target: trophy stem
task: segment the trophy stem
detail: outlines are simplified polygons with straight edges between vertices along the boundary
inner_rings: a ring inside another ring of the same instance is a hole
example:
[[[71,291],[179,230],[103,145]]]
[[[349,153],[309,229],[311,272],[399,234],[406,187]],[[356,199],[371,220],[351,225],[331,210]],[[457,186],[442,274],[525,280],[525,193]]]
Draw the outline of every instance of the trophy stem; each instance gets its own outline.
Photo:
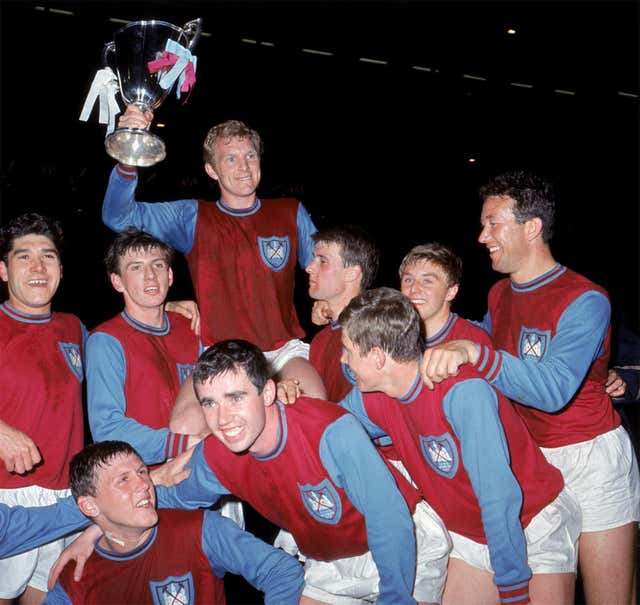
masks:
[[[164,142],[156,135],[144,129],[134,128],[119,128],[105,138],[105,147],[108,154],[122,164],[141,167],[151,166],[163,160],[166,156],[166,150]]]

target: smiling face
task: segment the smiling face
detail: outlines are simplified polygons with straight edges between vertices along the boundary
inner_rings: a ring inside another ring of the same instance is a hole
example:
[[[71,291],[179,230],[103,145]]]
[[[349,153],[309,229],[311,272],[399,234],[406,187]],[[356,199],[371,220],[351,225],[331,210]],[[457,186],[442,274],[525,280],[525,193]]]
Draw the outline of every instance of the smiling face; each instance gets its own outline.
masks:
[[[234,371],[228,371],[203,382],[194,382],[197,397],[202,407],[207,424],[215,437],[234,453],[249,451],[256,454],[268,453],[274,447],[277,434],[277,418],[274,422],[272,405],[275,399],[275,386],[272,380],[268,380],[260,394],[245,372],[239,368]]]
[[[218,182],[223,200],[228,206],[235,208],[244,208],[249,207],[254,203],[256,191],[261,178],[260,157],[249,138],[230,137],[216,140],[213,149],[214,164],[206,163],[205,170],[209,176]]]
[[[478,239],[481,244],[485,245],[489,252],[493,269],[498,272],[515,276],[526,265],[529,254],[528,240],[526,233],[527,222],[519,223],[517,222],[512,209],[514,201],[509,197],[503,195],[499,196],[488,196],[484,202],[481,215],[482,230]]]
[[[59,254],[51,239],[43,235],[29,234],[15,239],[12,247],[7,256],[7,261],[0,261],[0,278],[8,284],[9,303],[20,311],[29,314],[45,314],[51,312],[51,301],[57,290],[62,276],[62,269]]]
[[[150,478],[147,467],[136,454],[125,453],[117,455],[106,464],[98,467],[95,472],[95,496],[81,496],[78,500],[79,505],[85,514],[89,513],[104,531],[134,543],[142,540],[146,536],[145,532],[149,530],[157,523],[158,517],[155,507],[156,501],[155,490]]]
[[[150,248],[146,249],[130,249],[119,260],[119,274],[112,273],[110,277],[113,287],[123,294],[127,311],[135,318],[144,321],[148,311],[154,311],[162,307],[167,296],[168,290],[173,281],[173,274],[165,256],[159,248]]]
[[[402,293],[409,298],[419,314],[423,322],[434,320],[445,320],[448,316],[451,302],[456,296],[458,289],[457,285],[450,286],[448,274],[437,264],[428,260],[421,260],[404,267],[400,280]]]

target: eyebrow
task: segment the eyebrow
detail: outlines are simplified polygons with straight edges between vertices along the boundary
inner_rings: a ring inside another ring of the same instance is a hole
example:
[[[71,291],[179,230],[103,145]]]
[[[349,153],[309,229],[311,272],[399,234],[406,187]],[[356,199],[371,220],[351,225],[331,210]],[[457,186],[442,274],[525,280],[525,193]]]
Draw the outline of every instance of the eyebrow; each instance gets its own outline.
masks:
[[[11,251],[9,255],[14,256],[24,253],[29,252],[34,252],[38,254],[48,253],[52,253],[59,257],[59,251],[55,248],[41,248],[37,249],[29,248],[19,248]]]

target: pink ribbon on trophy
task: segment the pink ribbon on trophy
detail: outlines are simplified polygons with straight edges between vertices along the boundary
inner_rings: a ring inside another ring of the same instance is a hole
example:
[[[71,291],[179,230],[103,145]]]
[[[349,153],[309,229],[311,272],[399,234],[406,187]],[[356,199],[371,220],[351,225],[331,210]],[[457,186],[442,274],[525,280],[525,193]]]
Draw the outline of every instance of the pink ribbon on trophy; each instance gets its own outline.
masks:
[[[190,51],[172,40],[168,40],[166,49],[158,58],[147,63],[150,73],[154,73],[161,72],[159,83],[162,88],[168,90],[178,79],[178,85],[176,93],[179,99],[182,92],[189,92],[194,86],[196,79],[195,75],[196,67],[196,57],[191,54]]]

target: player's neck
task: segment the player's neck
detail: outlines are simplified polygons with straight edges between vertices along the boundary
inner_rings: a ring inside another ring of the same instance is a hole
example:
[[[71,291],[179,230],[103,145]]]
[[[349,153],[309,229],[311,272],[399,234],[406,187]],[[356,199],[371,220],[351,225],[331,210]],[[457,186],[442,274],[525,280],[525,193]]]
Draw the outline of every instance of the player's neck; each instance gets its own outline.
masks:
[[[552,269],[556,263],[547,244],[545,244],[532,249],[525,259],[521,262],[519,267],[509,275],[511,280],[516,283],[523,284],[534,280],[543,275]]]
[[[429,317],[424,320],[425,334],[426,338],[431,338],[439,333],[448,321],[450,313],[450,304],[446,303],[434,316]]]
[[[28,315],[50,315],[52,306],[51,303],[46,304],[41,306],[32,306],[22,303],[18,298],[13,296],[9,292],[9,297],[8,302],[12,307],[21,313]]]
[[[390,378],[387,385],[381,390],[388,395],[396,399],[401,399],[408,393],[414,384],[419,372],[419,359],[413,361],[400,363],[394,361],[392,369],[390,373]]]
[[[135,320],[146,325],[156,328],[162,328],[164,324],[164,304],[154,307],[142,307],[135,305],[125,305],[125,308],[128,315]]]
[[[255,204],[257,196],[256,191],[249,195],[235,195],[225,191],[220,198],[221,203],[228,208],[235,210],[244,210],[250,208]]]
[[[126,531],[105,530],[105,532],[98,542],[101,547],[112,552],[125,553],[132,551],[144,543],[149,537],[154,527],[144,529],[129,529]]]
[[[341,313],[351,300],[360,294],[360,288],[355,288],[353,289],[347,289],[338,296],[328,301],[331,317],[333,321],[337,321]]]
[[[250,452],[257,456],[264,456],[274,451],[278,443],[280,428],[280,414],[278,405],[275,400],[273,403],[265,408],[265,423],[263,431],[250,448]]]

